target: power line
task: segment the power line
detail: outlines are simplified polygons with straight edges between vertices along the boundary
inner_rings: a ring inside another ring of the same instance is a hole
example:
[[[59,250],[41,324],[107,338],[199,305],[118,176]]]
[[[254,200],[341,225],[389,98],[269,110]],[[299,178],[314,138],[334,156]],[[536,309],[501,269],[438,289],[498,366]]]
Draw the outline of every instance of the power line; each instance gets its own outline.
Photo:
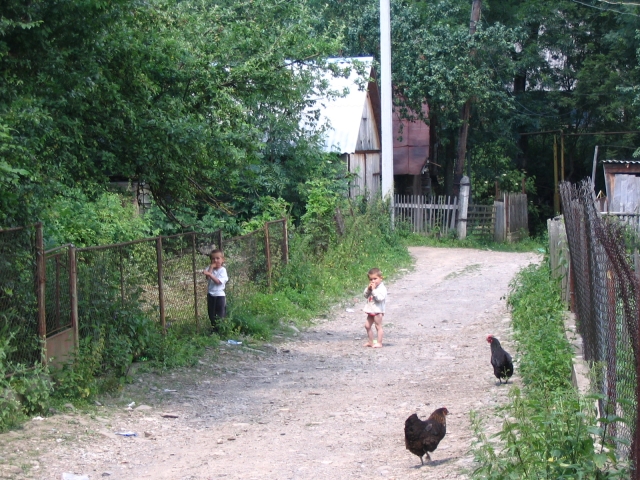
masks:
[[[617,14],[634,16],[636,17],[640,17],[640,15],[628,12],[619,11],[619,10],[610,9],[599,7],[582,2],[578,0],[570,0],[575,3],[591,8],[607,12],[612,12]]]

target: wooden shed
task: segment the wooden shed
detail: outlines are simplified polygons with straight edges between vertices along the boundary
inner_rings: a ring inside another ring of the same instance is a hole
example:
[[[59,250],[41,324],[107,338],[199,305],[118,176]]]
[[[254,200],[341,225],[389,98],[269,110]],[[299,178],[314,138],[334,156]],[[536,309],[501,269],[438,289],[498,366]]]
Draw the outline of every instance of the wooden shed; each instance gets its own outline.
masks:
[[[640,161],[634,160],[604,160],[602,163],[604,168],[607,202],[607,210],[611,212],[627,212],[640,213]]]
[[[325,151],[338,153],[348,166],[348,171],[354,175],[350,188],[350,197],[365,194],[372,195],[380,190],[381,178],[380,97],[376,82],[372,56],[371,57],[330,59],[342,68],[349,67],[356,61],[365,66],[372,80],[364,83],[354,67],[348,77],[334,77],[327,74],[326,79],[332,91],[344,92],[344,95],[337,98],[326,99],[319,102],[320,110],[320,124],[327,127],[325,134]]]

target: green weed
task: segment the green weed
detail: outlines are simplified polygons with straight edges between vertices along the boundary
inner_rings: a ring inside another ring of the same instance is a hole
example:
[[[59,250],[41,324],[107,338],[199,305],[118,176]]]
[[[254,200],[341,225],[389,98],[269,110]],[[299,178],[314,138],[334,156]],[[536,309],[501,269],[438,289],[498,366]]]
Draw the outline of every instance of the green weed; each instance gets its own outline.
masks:
[[[13,334],[9,334],[7,337],[0,339],[0,432],[19,425],[29,415],[44,413],[48,409],[52,385],[49,379],[47,367],[38,365],[34,368],[29,369],[25,365],[11,363],[8,359],[15,349],[12,345]]]

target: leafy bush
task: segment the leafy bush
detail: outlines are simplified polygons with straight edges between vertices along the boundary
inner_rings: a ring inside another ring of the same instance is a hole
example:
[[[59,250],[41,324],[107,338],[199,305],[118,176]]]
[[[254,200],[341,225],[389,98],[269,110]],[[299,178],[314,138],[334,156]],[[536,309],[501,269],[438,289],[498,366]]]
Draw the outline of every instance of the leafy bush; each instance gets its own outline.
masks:
[[[48,368],[40,366],[31,369],[19,364],[12,364],[8,359],[15,347],[11,346],[13,334],[0,339],[0,432],[20,424],[26,415],[44,413],[48,410],[50,393],[53,385],[48,377]]]
[[[62,189],[66,194],[55,197],[43,213],[43,222],[45,226],[46,241],[49,246],[71,243],[78,247],[109,244],[129,241],[150,236],[152,235],[150,224],[146,217],[137,214],[132,201],[133,197],[111,192],[104,192],[94,199],[88,198],[86,194],[76,189]]]
[[[81,339],[79,349],[72,355],[72,359],[66,363],[59,369],[53,371],[53,376],[55,384],[54,393],[54,398],[61,399],[77,399],[86,401],[95,396],[98,392],[99,384],[98,380],[101,369],[101,365],[105,348],[104,335],[102,334],[96,339],[89,337]]]
[[[22,410],[28,416],[47,413],[49,406],[51,393],[53,389],[53,384],[50,378],[48,368],[38,365],[33,369],[14,374],[11,384],[14,390],[18,395]]]

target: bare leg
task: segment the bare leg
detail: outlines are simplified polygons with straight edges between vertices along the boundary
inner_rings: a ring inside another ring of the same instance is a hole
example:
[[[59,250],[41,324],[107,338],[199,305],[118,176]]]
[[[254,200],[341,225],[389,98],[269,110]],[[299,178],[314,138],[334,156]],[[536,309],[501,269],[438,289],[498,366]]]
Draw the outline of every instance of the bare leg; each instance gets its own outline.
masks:
[[[374,323],[374,316],[370,315],[368,315],[365,324],[365,328],[367,333],[368,339],[368,343],[363,344],[366,347],[372,347],[374,346],[373,341],[373,337],[372,326]]]
[[[374,317],[374,318],[377,334],[377,344],[374,345],[374,348],[382,348],[383,332],[382,324],[383,314],[379,314]],[[372,339],[372,333],[370,338]]]

